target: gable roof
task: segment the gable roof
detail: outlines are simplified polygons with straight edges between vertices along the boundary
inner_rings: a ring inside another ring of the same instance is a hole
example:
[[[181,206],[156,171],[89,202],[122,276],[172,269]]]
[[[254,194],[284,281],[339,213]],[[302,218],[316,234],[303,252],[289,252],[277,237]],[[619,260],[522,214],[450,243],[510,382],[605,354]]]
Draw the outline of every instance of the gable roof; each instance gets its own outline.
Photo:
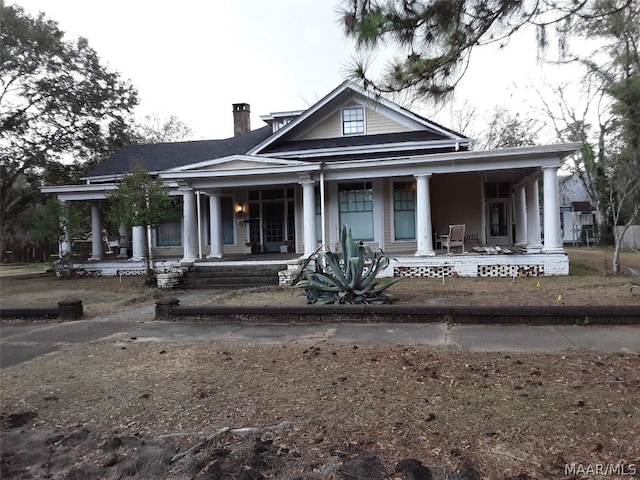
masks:
[[[150,172],[157,172],[224,157],[243,154],[272,134],[272,127],[266,126],[238,136],[220,140],[209,140],[151,144],[138,144],[126,146],[107,159],[91,171],[86,177],[113,177],[130,172],[136,164],[142,166]]]
[[[225,139],[153,144],[138,144],[125,147],[104,161],[85,176],[86,180],[109,181],[132,171],[137,164],[152,173],[174,170],[239,155],[251,157],[273,157],[304,160],[308,162],[331,161],[365,158],[377,158],[391,155],[441,153],[449,151],[468,150],[471,140],[467,137],[412,112],[368,91],[349,81],[345,81],[335,89],[307,110],[272,114],[271,121],[283,117],[292,120],[274,133],[271,125],[240,135]],[[353,101],[381,114],[392,122],[402,126],[403,131],[392,133],[381,133],[364,135],[336,136],[329,138],[305,138],[304,135],[348,103]]]
[[[310,108],[248,152],[252,155],[278,151],[286,151],[287,147],[282,150],[276,144],[280,145],[290,142],[296,142],[301,133],[310,128],[352,99],[357,98],[363,101],[368,106],[378,106],[400,121],[412,126],[412,132],[421,132],[430,136],[421,140],[444,140],[461,143],[468,145],[471,141],[468,137],[440,125],[412,112],[365,89],[350,81],[345,81]],[[364,140],[365,144],[371,144],[373,139],[378,140],[384,138],[378,135],[363,135],[328,139],[328,140],[344,142],[344,146],[353,146]],[[322,148],[320,143],[310,143],[311,148]],[[389,134],[391,138],[402,138],[397,134]]]
[[[306,165],[309,163],[300,161],[264,157],[260,157],[244,155],[231,155],[231,156],[219,158],[202,162],[176,167],[165,171],[164,173],[173,173],[178,172],[214,170],[234,168],[239,169],[256,168],[263,167],[267,168],[277,166],[293,166]]]

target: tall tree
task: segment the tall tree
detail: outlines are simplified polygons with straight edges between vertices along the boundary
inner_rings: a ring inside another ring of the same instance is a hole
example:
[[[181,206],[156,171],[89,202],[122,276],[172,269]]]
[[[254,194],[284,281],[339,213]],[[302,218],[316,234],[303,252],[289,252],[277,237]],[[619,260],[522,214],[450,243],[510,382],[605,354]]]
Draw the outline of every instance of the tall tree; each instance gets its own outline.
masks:
[[[138,140],[142,143],[160,143],[177,142],[187,140],[193,135],[192,129],[175,115],[164,116],[157,114],[151,114],[144,117],[142,122],[136,124],[136,129]]]
[[[623,6],[620,0],[593,3],[590,21],[577,28],[576,34],[598,40],[598,50],[586,56],[571,58],[586,67],[586,76],[582,83],[579,101],[569,99],[565,85],[556,87],[552,96],[539,94],[544,112],[553,125],[559,140],[583,142],[581,150],[568,158],[567,165],[570,171],[580,179],[597,211],[600,239],[613,241],[615,247],[611,271],[615,274],[620,273],[620,251],[625,231],[640,219],[640,64],[637,40],[640,36],[640,2],[624,2],[624,7],[611,12],[611,5]]]
[[[0,240],[5,241],[10,237],[17,218],[38,199],[38,188],[43,181],[50,184],[68,183],[77,179],[87,167],[101,160],[129,141],[128,117],[137,102],[137,92],[130,84],[102,65],[95,51],[90,48],[86,39],[67,41],[56,23],[41,14],[35,19],[18,6],[5,6],[0,2],[1,27],[0,37]]]
[[[604,16],[606,4],[617,4],[616,0],[610,0],[594,5],[595,20],[583,26],[584,34],[602,39],[604,45],[599,51],[601,58],[596,54],[580,60],[587,67],[589,74],[599,82],[602,95],[612,101],[606,123],[601,124],[597,147],[597,163],[598,179],[597,192],[606,192],[606,197],[601,199],[601,203],[612,220],[615,249],[613,261],[613,274],[620,273],[620,254],[622,238],[630,226],[640,220],[640,50],[640,2],[632,2],[625,8]]]
[[[543,51],[549,42],[549,29],[555,30],[561,52],[567,48],[567,38],[577,24],[607,16],[627,7],[636,0],[537,0],[533,1],[511,0],[343,0],[341,11],[343,28],[347,36],[355,40],[357,46],[364,52],[373,52],[383,45],[391,45],[399,53],[379,79],[371,77],[368,70],[370,63],[366,59],[356,62],[351,76],[365,87],[383,93],[409,90],[419,97],[439,98],[452,92],[465,71],[473,50],[489,44],[505,45],[513,34],[528,25],[536,27],[538,48]],[[601,7],[597,12],[592,8],[596,3]]]
[[[538,91],[538,96],[542,106],[542,111],[546,119],[546,124],[554,130],[557,140],[564,142],[578,142],[582,144],[581,150],[570,155],[565,159],[564,168],[574,177],[578,179],[591,204],[595,207],[598,232],[604,233],[607,229],[606,209],[603,205],[603,199],[608,196],[603,189],[603,182],[599,181],[599,175],[602,171],[598,167],[598,158],[603,157],[603,153],[598,153],[598,149],[604,145],[604,140],[608,127],[606,117],[610,108],[610,100],[605,98],[599,84],[586,77],[577,88],[573,85],[572,90],[579,90],[580,101],[571,98],[568,85],[561,84],[551,88],[551,95]]]
[[[476,148],[483,149],[490,149],[509,148],[535,145],[536,141],[536,136],[541,128],[536,119],[531,117],[521,118],[518,113],[513,113],[503,107],[496,107],[487,125],[487,127],[480,135]]]

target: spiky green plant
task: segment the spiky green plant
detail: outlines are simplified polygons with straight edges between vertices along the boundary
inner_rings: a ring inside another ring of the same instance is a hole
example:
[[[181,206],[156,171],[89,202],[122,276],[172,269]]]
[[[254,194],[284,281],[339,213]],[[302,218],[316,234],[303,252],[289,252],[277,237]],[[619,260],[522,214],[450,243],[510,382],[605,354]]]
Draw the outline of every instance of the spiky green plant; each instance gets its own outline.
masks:
[[[380,251],[375,251],[361,242],[354,242],[350,228],[343,226],[341,234],[342,253],[318,251],[308,259],[303,268],[296,286],[304,290],[308,303],[313,304],[381,304],[392,303],[394,296],[386,292],[387,289],[401,279],[399,277],[383,283],[376,281],[377,275],[389,265],[390,259]]]

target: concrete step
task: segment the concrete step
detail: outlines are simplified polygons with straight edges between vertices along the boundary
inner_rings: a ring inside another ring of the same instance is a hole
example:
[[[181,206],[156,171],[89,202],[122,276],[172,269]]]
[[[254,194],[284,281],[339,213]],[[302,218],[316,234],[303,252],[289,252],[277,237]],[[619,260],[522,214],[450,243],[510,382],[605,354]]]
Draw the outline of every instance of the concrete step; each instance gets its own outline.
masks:
[[[181,279],[180,284],[182,288],[192,289],[223,288],[245,288],[266,285],[278,285],[278,272],[282,270],[286,270],[286,265],[236,265],[207,267],[197,266],[192,267]]]

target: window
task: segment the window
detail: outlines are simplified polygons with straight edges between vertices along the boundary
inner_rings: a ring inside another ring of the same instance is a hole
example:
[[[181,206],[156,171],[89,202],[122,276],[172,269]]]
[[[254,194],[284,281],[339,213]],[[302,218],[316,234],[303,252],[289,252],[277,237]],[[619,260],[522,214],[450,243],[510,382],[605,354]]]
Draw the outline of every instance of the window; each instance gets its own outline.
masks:
[[[486,182],[486,194],[487,198],[491,199],[500,198],[510,198],[510,186],[509,182]]]
[[[223,245],[232,245],[235,243],[234,234],[235,227],[233,207],[233,198],[229,196],[224,196],[220,198],[221,208],[222,237]],[[209,233],[210,235],[210,228]]]
[[[394,220],[394,236],[395,240],[415,240],[415,183],[411,182],[394,182],[393,198]]]
[[[504,237],[508,236],[508,215],[507,217],[508,210],[506,201],[496,201],[489,203],[489,235],[492,237]]]
[[[342,110],[342,119],[343,135],[356,135],[365,133],[364,118],[364,107],[350,107]]]
[[[182,246],[182,199],[174,198],[171,203],[172,215],[168,222],[157,225],[155,229],[156,241],[156,246],[161,247]]]
[[[181,219],[174,220],[176,221],[160,224],[156,228],[156,245],[159,247],[180,246],[182,243],[182,236]]]
[[[373,226],[373,203],[372,186],[371,182],[363,182],[343,184],[339,185],[339,203],[340,223],[350,228],[354,239],[362,241],[373,241],[374,237]]]

